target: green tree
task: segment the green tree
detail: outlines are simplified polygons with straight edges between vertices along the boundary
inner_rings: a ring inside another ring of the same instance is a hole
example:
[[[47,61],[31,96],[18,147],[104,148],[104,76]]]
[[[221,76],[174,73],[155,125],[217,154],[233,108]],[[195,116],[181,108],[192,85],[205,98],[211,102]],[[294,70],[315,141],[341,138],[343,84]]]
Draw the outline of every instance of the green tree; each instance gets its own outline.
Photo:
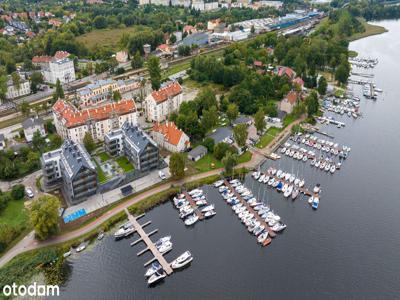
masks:
[[[63,89],[61,83],[59,79],[58,80],[57,78],[55,91],[53,95],[53,100],[56,101],[59,99],[63,99],[65,97]]]
[[[83,143],[87,151],[90,153],[96,148],[96,145],[90,133],[88,132],[86,132],[83,141]]]
[[[171,34],[170,37],[169,42],[170,40],[170,43],[174,44],[175,43],[177,39],[175,35],[176,34]]]
[[[13,72],[11,75],[12,80],[14,88],[17,90],[19,90],[21,86],[21,78],[19,74],[17,73],[19,72]]]
[[[239,112],[238,106],[234,103],[232,103],[228,105],[226,113],[228,119],[231,124],[238,116]]]
[[[223,159],[222,158],[222,163],[223,163],[226,175],[231,175],[233,171],[234,167],[237,163],[237,157],[236,155],[231,153],[232,152],[227,152]]]
[[[59,221],[59,215],[60,202],[57,197],[48,195],[44,195],[33,201],[30,213],[31,222],[34,228],[36,237],[41,240],[44,240],[58,232],[59,226],[58,219]]]
[[[185,157],[180,153],[173,153],[170,158],[169,166],[170,172],[170,173],[174,178],[179,179],[184,177],[185,161]]]
[[[148,69],[150,76],[151,83],[152,87],[153,90],[157,90],[160,88],[161,82],[161,71],[160,67],[159,58],[155,56],[150,56],[147,63]]]
[[[314,91],[312,91],[310,95],[309,95],[306,100],[308,117],[309,116],[310,117],[314,115],[318,112],[319,107],[318,96],[316,92]]]
[[[205,138],[203,142],[203,146],[205,146],[207,148],[208,152],[212,153],[214,150],[215,143],[213,139],[209,137]]]
[[[3,67],[2,69],[1,67],[0,72],[0,99],[4,100],[6,99],[7,89],[7,84],[8,80],[7,75]]]
[[[276,117],[278,114],[277,105],[273,102],[271,101],[270,100],[264,108],[264,113],[270,117]]]
[[[219,160],[221,160],[225,155],[231,149],[229,144],[222,142],[220,142],[214,146],[214,149],[213,153],[215,158]]]
[[[321,76],[318,81],[318,93],[321,95],[325,95],[327,90],[327,82],[324,76]]]
[[[114,91],[112,96],[113,100],[113,101],[117,102],[121,100],[122,98],[121,93],[117,90],[115,91]]]
[[[98,16],[96,17],[95,17],[93,21],[94,25],[97,29],[101,29],[106,28],[108,24],[107,23],[107,19],[103,16]]]
[[[266,124],[265,121],[265,114],[263,109],[261,107],[254,116],[254,124],[258,132],[263,132],[265,128]]]
[[[138,69],[143,67],[144,61],[141,55],[139,50],[137,50],[132,60],[131,61],[131,65],[132,69]]]
[[[248,136],[247,125],[245,124],[239,124],[233,128],[233,132],[234,138],[239,147],[243,148],[246,144],[246,141]]]
[[[38,130],[35,132],[34,133],[32,139],[32,145],[35,150],[42,152],[43,149],[45,145],[45,141],[44,136],[43,138]]]
[[[218,122],[218,111],[216,107],[217,106],[213,106],[208,110],[203,110],[201,122],[202,126],[206,132],[215,126]]]
[[[43,76],[41,72],[33,72],[30,79],[31,83],[31,89],[32,93],[36,93],[38,90],[39,83],[40,84],[42,84],[44,80],[43,81]]]
[[[30,113],[30,104],[27,102],[23,101],[20,105],[20,109],[23,115],[28,116]]]
[[[11,197],[15,200],[19,200],[23,198],[24,198],[25,193],[25,189],[24,185],[20,184],[17,184],[12,187],[11,193]]]
[[[349,71],[348,67],[344,64],[340,64],[336,70],[335,74],[335,78],[339,83],[344,84],[346,83],[349,76]]]

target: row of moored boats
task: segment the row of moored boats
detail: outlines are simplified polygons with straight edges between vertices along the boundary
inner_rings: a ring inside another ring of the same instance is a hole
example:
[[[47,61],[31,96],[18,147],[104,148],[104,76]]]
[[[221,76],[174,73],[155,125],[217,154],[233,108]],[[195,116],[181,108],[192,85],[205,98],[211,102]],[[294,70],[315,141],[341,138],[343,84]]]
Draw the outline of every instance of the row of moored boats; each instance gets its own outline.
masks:
[[[225,200],[232,208],[232,209],[241,221],[247,228],[250,233],[257,237],[257,242],[266,247],[271,241],[268,229],[276,232],[280,232],[286,228],[286,224],[282,223],[280,216],[272,211],[269,206],[257,200],[249,189],[244,186],[239,180],[234,179],[229,182],[229,185],[236,191],[234,192],[221,180],[214,183],[214,186],[218,188],[222,196]]]
[[[187,198],[185,194],[178,194],[173,200],[174,205],[179,211],[179,216],[184,222],[186,226],[190,226],[195,224],[199,219],[199,215],[203,215],[205,218],[209,218],[213,217],[216,213],[214,204],[209,204],[206,197],[201,189],[195,189],[188,192],[191,199],[195,205],[192,205],[190,201]]]

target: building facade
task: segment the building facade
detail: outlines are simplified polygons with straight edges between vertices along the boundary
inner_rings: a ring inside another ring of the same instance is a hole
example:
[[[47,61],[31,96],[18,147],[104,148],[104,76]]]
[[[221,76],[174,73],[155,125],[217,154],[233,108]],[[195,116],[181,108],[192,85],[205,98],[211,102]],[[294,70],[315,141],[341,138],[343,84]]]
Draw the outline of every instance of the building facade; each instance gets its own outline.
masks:
[[[22,125],[26,141],[28,142],[32,142],[35,132],[39,132],[39,133],[41,137],[45,137],[46,136],[46,132],[44,127],[44,123],[42,119],[40,118],[29,118],[22,122]]]
[[[157,122],[161,122],[167,119],[170,114],[178,110],[183,100],[182,88],[178,82],[173,82],[164,87],[160,88],[158,91],[154,91],[146,97],[145,102],[145,112],[146,118],[150,121]]]
[[[7,83],[7,89],[6,98],[8,99],[12,99],[28,95],[31,93],[30,84],[31,83],[27,80],[24,80],[22,78],[18,88],[13,83],[13,82],[10,77]]]
[[[152,136],[155,142],[161,147],[171,152],[183,152],[190,147],[190,141],[189,137],[172,122],[167,122],[163,124],[157,123],[156,122],[153,126]]]
[[[60,149],[45,153],[41,156],[41,161],[44,183],[46,187],[61,185],[61,189],[68,202],[73,205],[84,201],[90,196],[96,194],[98,184],[96,167],[83,145],[74,142],[70,140],[66,140],[63,144]]]
[[[71,82],[76,79],[75,74],[75,70],[73,61],[69,57],[69,53],[65,51],[57,51],[53,57],[49,56],[36,56],[32,58],[33,65],[40,67],[45,81],[54,84],[59,80],[62,84]]]
[[[86,133],[89,133],[95,141],[102,141],[107,133],[120,128],[125,122],[129,122],[133,124],[137,124],[137,112],[134,100],[123,100],[116,103],[109,103],[99,107],[80,110],[75,107],[71,104],[63,100],[58,100],[53,107],[53,118],[57,133],[64,139],[70,139],[76,143],[82,143]]]
[[[106,151],[113,156],[126,156],[136,169],[145,172],[158,168],[160,158],[159,153],[159,149],[156,143],[143,131],[139,127],[127,122],[121,127],[121,129],[111,132],[105,136],[104,142]]]
[[[113,93],[117,91],[122,94],[136,90],[140,90],[141,86],[140,82],[131,79],[129,80],[120,80],[116,81],[111,79],[104,80],[99,80],[92,83],[88,85],[83,88],[77,90],[77,98],[79,106],[83,107],[94,106],[101,104],[112,99]]]

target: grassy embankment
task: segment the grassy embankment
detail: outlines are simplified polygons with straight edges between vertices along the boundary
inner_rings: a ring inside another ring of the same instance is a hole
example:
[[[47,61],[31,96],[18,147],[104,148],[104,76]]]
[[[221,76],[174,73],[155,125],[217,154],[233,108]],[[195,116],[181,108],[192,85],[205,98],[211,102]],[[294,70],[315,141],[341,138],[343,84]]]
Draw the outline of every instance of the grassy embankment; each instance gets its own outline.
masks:
[[[363,18],[359,18],[357,19],[361,22],[365,29],[365,31],[360,33],[356,33],[349,37],[348,39],[349,41],[353,41],[364,38],[369,36],[381,34],[388,31],[387,30],[387,29],[383,27],[378,25],[374,25],[369,23],[364,19]]]

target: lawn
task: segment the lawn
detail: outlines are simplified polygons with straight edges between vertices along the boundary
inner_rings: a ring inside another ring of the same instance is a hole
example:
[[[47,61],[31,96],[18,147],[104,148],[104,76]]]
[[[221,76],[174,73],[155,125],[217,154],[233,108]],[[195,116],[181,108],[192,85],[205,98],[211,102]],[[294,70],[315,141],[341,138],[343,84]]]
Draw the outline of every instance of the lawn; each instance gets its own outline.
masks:
[[[212,154],[206,154],[205,156],[193,164],[198,171],[203,172],[205,172],[214,169],[222,168],[223,166],[222,162],[221,161],[216,159]],[[211,163],[215,165],[212,167]]]
[[[289,115],[286,115],[283,121],[283,126],[286,127],[295,121],[297,118],[296,116],[292,114],[287,114]]]
[[[96,45],[106,46],[110,46],[114,48],[118,43],[123,35],[133,33],[143,29],[136,27],[124,27],[126,28],[104,29],[98,30],[94,30],[81,36],[77,37],[77,41],[82,42],[86,47],[91,48],[96,47]]]
[[[96,167],[98,179],[99,183],[105,183],[108,179],[106,175],[100,166],[97,162],[95,159],[95,161]]]
[[[27,211],[24,206],[24,201],[22,200],[13,200],[9,201],[6,207],[2,212],[0,215],[0,223],[2,224],[6,224],[12,227],[27,226],[28,226],[29,218]]]
[[[134,168],[134,167],[125,156],[121,156],[123,157],[118,157],[116,160],[117,163],[125,173],[129,172],[135,169]]]
[[[98,154],[98,155],[102,162],[104,162],[110,159],[110,157],[106,152],[102,152]]]
[[[258,144],[256,144],[256,147],[261,149],[266,147],[275,137],[282,129],[274,127],[270,128],[269,128],[266,133],[262,136]]]
[[[241,154],[238,158],[237,164],[238,162],[238,164],[243,163],[250,161],[252,157],[252,153],[249,151],[244,152],[242,155]]]

